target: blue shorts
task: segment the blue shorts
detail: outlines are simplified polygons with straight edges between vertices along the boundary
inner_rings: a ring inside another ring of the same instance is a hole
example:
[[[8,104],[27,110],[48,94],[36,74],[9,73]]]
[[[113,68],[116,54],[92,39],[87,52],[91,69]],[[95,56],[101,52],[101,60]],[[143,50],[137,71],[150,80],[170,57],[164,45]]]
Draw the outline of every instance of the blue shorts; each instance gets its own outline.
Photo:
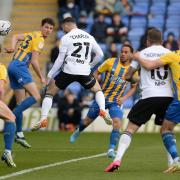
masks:
[[[8,74],[10,82],[10,85],[12,89],[22,89],[24,85],[29,83],[33,82],[32,76],[27,66],[24,62],[21,62],[17,60],[12,60],[14,61],[11,61],[8,67]]]
[[[109,110],[109,115],[110,113],[111,118],[117,118],[122,119],[123,115],[123,111],[119,105],[115,102],[105,102],[105,108]],[[98,117],[99,113],[99,107],[95,100],[94,100],[89,109],[87,116],[91,119],[95,120]]]
[[[179,101],[176,99],[174,99],[170,104],[168,107],[168,108],[166,112],[165,119],[166,119],[172,122],[176,123],[180,123],[180,101]]]

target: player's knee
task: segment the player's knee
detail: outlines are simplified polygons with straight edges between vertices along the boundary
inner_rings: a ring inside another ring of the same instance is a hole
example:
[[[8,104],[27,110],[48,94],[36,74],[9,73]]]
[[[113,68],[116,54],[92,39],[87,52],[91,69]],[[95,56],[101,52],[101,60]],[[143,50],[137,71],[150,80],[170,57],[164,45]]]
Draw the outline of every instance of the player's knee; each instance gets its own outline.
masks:
[[[115,119],[113,119],[113,129],[120,129],[121,125],[121,120],[117,118]]]
[[[16,116],[12,113],[8,113],[7,118],[8,122],[9,121],[15,122]]]

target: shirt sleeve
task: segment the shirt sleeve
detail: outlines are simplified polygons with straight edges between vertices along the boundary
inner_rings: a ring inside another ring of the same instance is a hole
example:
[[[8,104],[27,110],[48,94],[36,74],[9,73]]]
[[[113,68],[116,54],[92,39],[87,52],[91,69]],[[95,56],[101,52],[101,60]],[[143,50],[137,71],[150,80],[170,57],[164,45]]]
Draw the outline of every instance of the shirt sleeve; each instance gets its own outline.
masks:
[[[132,67],[137,70],[140,69],[140,66],[138,62],[133,60],[130,65]]]
[[[106,61],[98,67],[98,71],[101,73],[108,71],[111,66],[110,59],[106,59],[108,60],[104,60]]]
[[[176,52],[173,52],[169,53],[160,57],[160,61],[164,63],[164,66],[166,64],[170,64],[175,61],[178,57],[175,53]]]
[[[0,64],[0,80],[4,80],[6,82],[7,75],[7,71],[6,67],[2,64]]]

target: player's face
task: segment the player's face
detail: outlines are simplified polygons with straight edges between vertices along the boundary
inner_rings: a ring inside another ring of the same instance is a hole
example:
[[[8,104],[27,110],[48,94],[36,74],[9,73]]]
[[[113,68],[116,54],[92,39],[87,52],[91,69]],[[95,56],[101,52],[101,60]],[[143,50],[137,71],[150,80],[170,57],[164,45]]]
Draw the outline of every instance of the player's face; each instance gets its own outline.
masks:
[[[131,58],[132,54],[129,47],[123,47],[121,50],[120,55],[120,59],[122,63],[129,61],[130,61],[130,56]]]
[[[41,31],[42,33],[44,38],[48,37],[48,35],[49,35],[53,32],[54,26],[47,23],[46,23],[41,27]]]

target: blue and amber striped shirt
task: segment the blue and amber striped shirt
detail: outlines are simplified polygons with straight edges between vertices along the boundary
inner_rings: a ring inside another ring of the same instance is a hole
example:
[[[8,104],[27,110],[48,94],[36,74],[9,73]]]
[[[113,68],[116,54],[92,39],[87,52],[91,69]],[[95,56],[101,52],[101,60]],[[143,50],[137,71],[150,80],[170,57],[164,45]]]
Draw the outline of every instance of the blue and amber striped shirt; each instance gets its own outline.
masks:
[[[125,74],[126,74],[129,67],[129,64],[128,66],[124,66],[118,58],[109,58],[111,59],[107,59],[100,67],[99,65],[98,71],[101,73],[105,73],[105,78],[102,87],[103,92],[105,97],[108,102],[117,102],[118,100],[123,94],[125,90],[128,83],[125,79]]]

